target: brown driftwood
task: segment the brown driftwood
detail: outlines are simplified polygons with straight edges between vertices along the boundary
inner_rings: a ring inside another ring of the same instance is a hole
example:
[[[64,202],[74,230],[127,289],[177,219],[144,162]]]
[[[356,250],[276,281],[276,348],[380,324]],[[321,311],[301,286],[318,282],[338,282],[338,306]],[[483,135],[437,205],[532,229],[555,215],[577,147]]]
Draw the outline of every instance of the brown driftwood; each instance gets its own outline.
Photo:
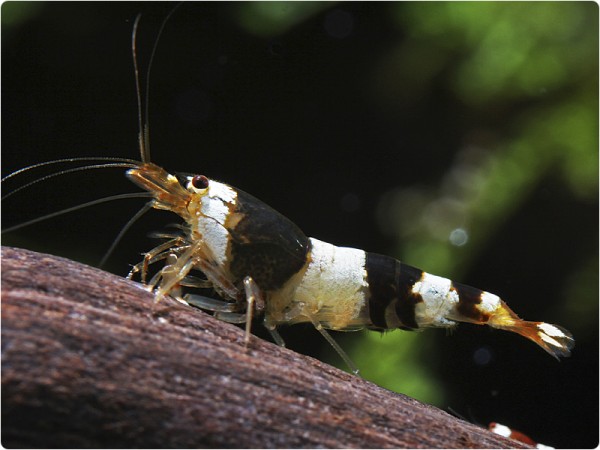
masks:
[[[501,448],[520,447],[519,443],[501,437],[413,399],[382,389],[367,381],[255,337],[245,350],[242,330],[168,298],[155,306],[152,294],[133,282],[65,259],[13,248],[2,248],[2,444],[7,447],[256,447],[268,448],[311,447],[408,447]]]

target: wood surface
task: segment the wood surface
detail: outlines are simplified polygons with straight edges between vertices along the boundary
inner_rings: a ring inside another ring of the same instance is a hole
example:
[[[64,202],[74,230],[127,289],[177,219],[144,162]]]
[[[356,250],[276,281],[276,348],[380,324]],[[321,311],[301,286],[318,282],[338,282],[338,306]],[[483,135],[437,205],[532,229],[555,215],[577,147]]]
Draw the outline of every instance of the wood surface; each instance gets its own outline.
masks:
[[[385,390],[368,381],[255,337],[245,349],[242,330],[169,298],[155,305],[152,294],[135,282],[61,258],[19,249],[2,247],[2,444],[6,447],[70,447],[291,448],[522,448],[523,444],[509,440],[408,397]]]

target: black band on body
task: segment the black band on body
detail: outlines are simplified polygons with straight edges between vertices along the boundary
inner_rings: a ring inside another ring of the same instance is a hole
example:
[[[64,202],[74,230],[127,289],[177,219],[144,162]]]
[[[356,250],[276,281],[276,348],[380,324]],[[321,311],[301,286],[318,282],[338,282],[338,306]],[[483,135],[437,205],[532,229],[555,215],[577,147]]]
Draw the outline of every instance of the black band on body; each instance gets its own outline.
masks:
[[[369,288],[369,313],[372,324],[375,328],[384,329],[388,328],[385,318],[385,313],[386,309],[391,302],[397,298],[397,292],[396,275],[399,263],[396,259],[388,256],[366,252],[366,264],[367,280]]]
[[[290,220],[258,199],[242,191],[237,190],[237,198],[233,214],[240,219],[229,229],[230,269],[238,284],[246,276],[251,276],[264,291],[275,290],[279,288],[302,268],[306,262],[311,246],[309,240],[299,228]]]
[[[396,313],[400,322],[407,328],[411,329],[415,329],[419,328],[415,318],[415,308],[416,304],[422,302],[423,300],[420,294],[416,294],[412,292],[414,285],[423,277],[423,271],[408,265],[400,263],[400,272],[398,278],[398,286],[399,300],[396,304]]]
[[[366,263],[367,277],[370,295],[369,300],[369,312],[372,328],[387,329],[398,324],[389,325],[386,320],[386,311],[389,305],[395,302],[395,313],[400,324],[399,328],[416,329],[418,325],[415,318],[415,305],[423,300],[419,294],[412,293],[412,286],[421,279],[423,272],[419,269],[406,265],[391,257],[372,253],[367,253]]]
[[[489,319],[490,315],[480,311],[477,307],[482,301],[481,296],[484,291],[469,286],[454,282],[452,282],[452,286],[459,296],[459,301],[456,308],[459,313],[467,318],[477,322],[485,322]]]

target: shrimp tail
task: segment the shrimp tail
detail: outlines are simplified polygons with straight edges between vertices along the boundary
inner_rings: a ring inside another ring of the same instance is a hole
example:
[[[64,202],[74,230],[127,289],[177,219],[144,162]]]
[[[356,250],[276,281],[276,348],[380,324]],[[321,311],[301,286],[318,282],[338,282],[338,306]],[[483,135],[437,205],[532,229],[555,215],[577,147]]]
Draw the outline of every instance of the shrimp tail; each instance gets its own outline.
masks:
[[[487,323],[489,326],[517,333],[524,337],[529,339],[534,342],[558,360],[561,357],[569,357],[575,344],[572,334],[567,330],[557,325],[540,322],[526,321],[521,319],[501,300],[501,305],[490,318]]]

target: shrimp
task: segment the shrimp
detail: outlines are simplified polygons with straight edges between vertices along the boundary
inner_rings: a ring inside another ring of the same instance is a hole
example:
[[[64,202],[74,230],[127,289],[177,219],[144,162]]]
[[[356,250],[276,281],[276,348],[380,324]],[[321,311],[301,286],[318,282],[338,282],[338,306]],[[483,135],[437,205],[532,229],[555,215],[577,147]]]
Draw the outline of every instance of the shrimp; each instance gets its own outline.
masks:
[[[519,333],[556,358],[569,356],[574,344],[573,336],[565,328],[543,322],[523,320],[497,295],[430,274],[391,257],[353,248],[339,247],[305,235],[296,224],[260,200],[239,189],[201,174],[172,174],[152,162],[149,145],[147,112],[143,115],[136,51],[136,35],[140,15],[133,26],[132,41],[138,99],[140,161],[125,160],[121,162],[127,169],[126,176],[152,198],[147,207],[172,212],[182,220],[179,231],[160,235],[167,240],[144,254],[143,260],[134,266],[128,277],[138,276],[154,292],[157,301],[169,294],[188,304],[211,312],[225,322],[245,324],[245,343],[250,341],[252,320],[259,316],[278,344],[285,344],[277,331],[278,326],[307,322],[312,324],[336,350],[353,371],[357,371],[350,359],[328,334],[327,330],[356,330],[365,328],[380,331],[393,329],[416,330],[427,328],[453,328],[461,321]],[[184,288],[201,288],[212,287],[221,298],[211,298],[185,291]],[[148,280],[149,267],[160,262],[166,263]],[[159,38],[166,22],[173,13],[173,9],[160,28]],[[192,277],[193,270],[202,273],[202,278]],[[149,68],[158,42],[157,37],[150,61]]]
[[[430,274],[387,256],[334,245],[306,236],[293,222],[256,198],[236,188],[201,175],[172,175],[153,163],[145,163],[127,171],[128,178],[153,196],[151,207],[173,212],[183,219],[182,233],[147,253],[143,262],[135,266],[132,273],[141,272],[144,279],[148,265],[162,259],[169,259],[169,264],[162,268],[152,282],[158,298],[167,295],[183,281],[192,269],[199,270],[225,300],[206,302],[203,298],[188,294],[183,296],[184,302],[216,312],[222,320],[247,324],[246,342],[250,335],[249,325],[254,315],[263,315],[266,328],[274,335],[277,342],[282,342],[276,331],[278,325],[310,322],[325,336],[325,330],[354,330],[364,328],[382,330],[398,328],[412,330],[433,327],[452,328],[459,322],[467,322],[510,331],[528,338],[556,358],[569,356],[574,343],[572,335],[559,325],[521,320],[497,295]]]

